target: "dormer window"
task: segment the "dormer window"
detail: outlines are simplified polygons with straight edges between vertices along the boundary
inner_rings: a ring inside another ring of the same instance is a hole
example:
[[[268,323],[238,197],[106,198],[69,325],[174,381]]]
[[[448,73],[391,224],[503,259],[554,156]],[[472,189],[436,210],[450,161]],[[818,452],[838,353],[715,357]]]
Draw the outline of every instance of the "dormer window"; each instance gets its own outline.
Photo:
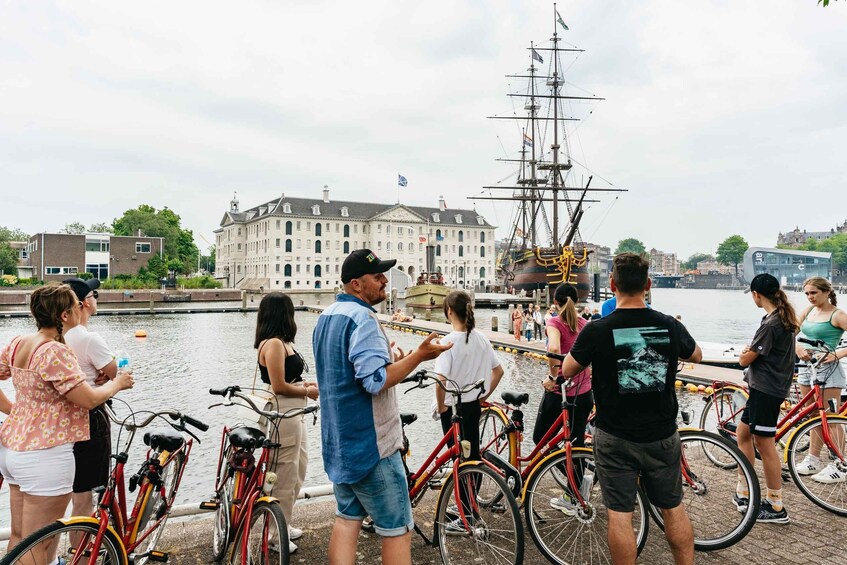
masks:
[[[312,206],[312,211],[313,215],[320,215],[320,206],[316,204]]]
[[[438,213],[434,213],[433,212],[432,217],[433,222],[440,222],[440,214]]]
[[[284,203],[283,206],[283,212],[286,213],[291,213],[291,204],[289,203]]]
[[[461,224],[462,222],[462,217],[460,214],[456,214],[454,217],[455,221],[457,224]]]
[[[259,214],[260,216],[265,214],[267,210],[267,208],[263,206],[259,208]]]
[[[341,208],[341,216],[344,217],[349,217],[349,211],[347,206]]]
[[[484,225],[484,218],[481,216],[477,216],[476,219],[478,225]]]

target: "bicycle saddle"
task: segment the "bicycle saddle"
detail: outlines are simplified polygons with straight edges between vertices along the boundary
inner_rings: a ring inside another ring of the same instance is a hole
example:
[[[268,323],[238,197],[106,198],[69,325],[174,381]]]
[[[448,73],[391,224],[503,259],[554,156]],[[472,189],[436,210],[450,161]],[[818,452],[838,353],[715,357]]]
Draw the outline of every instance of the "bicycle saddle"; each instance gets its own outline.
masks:
[[[247,449],[255,449],[261,446],[266,438],[265,434],[261,431],[255,428],[245,426],[241,426],[232,430],[228,435],[230,443],[235,447]]]
[[[402,424],[403,426],[408,425],[412,423],[417,420],[418,416],[414,413],[401,413],[400,415]]]
[[[529,399],[529,393],[520,393],[509,391],[505,391],[500,395],[504,402],[510,405],[519,406],[528,403]]]
[[[183,445],[185,440],[182,435],[175,431],[170,429],[161,429],[145,432],[143,438],[144,444],[150,446],[153,450],[160,451],[168,451],[172,452],[178,449]]]

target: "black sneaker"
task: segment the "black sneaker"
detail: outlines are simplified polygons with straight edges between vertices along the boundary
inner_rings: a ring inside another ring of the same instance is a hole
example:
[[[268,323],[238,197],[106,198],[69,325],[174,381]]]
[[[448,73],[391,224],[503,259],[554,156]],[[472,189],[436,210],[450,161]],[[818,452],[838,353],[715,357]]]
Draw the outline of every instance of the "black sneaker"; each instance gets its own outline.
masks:
[[[788,524],[790,521],[787,511],[784,507],[778,511],[774,510],[770,502],[766,499],[761,501],[759,514],[756,522],[767,523]]]
[[[749,507],[749,498],[740,496],[737,493],[733,495],[733,501],[735,505],[738,512],[742,513],[746,513]]]

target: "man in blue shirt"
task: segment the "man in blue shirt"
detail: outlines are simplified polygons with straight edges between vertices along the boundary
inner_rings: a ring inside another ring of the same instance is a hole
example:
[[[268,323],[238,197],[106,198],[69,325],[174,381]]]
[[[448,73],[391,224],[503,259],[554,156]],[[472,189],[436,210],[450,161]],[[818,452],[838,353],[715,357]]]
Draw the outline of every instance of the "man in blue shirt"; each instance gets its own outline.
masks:
[[[337,503],[336,518],[331,537],[328,556],[330,565],[355,565],[358,538],[363,519],[369,515],[373,519],[375,531],[382,537],[382,562],[387,565],[411,565],[411,532],[414,527],[406,477],[399,451],[402,445],[402,433],[398,407],[394,388],[423,361],[433,359],[453,345],[435,342],[436,333],[430,334],[416,350],[407,354],[398,348],[394,351],[375,314],[373,306],[385,300],[386,271],[396,264],[396,260],[381,261],[368,248],[352,252],[343,262],[341,275],[344,291],[320,316],[313,334],[313,344],[320,397],[323,459],[326,472],[333,484]]]

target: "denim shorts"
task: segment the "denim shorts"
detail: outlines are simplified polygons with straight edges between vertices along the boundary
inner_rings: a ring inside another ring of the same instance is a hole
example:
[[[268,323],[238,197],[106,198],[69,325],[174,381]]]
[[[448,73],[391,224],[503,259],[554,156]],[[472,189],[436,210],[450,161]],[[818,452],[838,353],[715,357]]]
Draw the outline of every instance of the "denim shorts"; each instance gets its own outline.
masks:
[[[826,375],[826,383],[821,387],[826,388],[844,388],[847,383],[845,376],[844,366],[839,362],[835,362],[835,367],[832,369],[826,365],[822,365],[818,370],[818,378],[821,379]],[[811,386],[811,370],[807,367],[801,367],[798,373],[797,383],[801,385]],[[827,374],[831,370],[833,371],[829,374]]]
[[[408,492],[408,485],[399,450],[392,455],[381,459],[365,478],[354,484],[334,484],[334,492],[337,504],[336,516],[348,520],[361,521],[369,515],[373,520],[376,533],[384,537],[394,537],[403,535],[414,529],[414,524]]]
[[[630,442],[598,429],[593,437],[594,455],[597,473],[606,507],[617,512],[633,512],[639,483],[643,486],[650,501],[659,508],[670,509],[677,507],[682,501],[681,460],[681,446],[678,432],[660,441],[644,443]]]

